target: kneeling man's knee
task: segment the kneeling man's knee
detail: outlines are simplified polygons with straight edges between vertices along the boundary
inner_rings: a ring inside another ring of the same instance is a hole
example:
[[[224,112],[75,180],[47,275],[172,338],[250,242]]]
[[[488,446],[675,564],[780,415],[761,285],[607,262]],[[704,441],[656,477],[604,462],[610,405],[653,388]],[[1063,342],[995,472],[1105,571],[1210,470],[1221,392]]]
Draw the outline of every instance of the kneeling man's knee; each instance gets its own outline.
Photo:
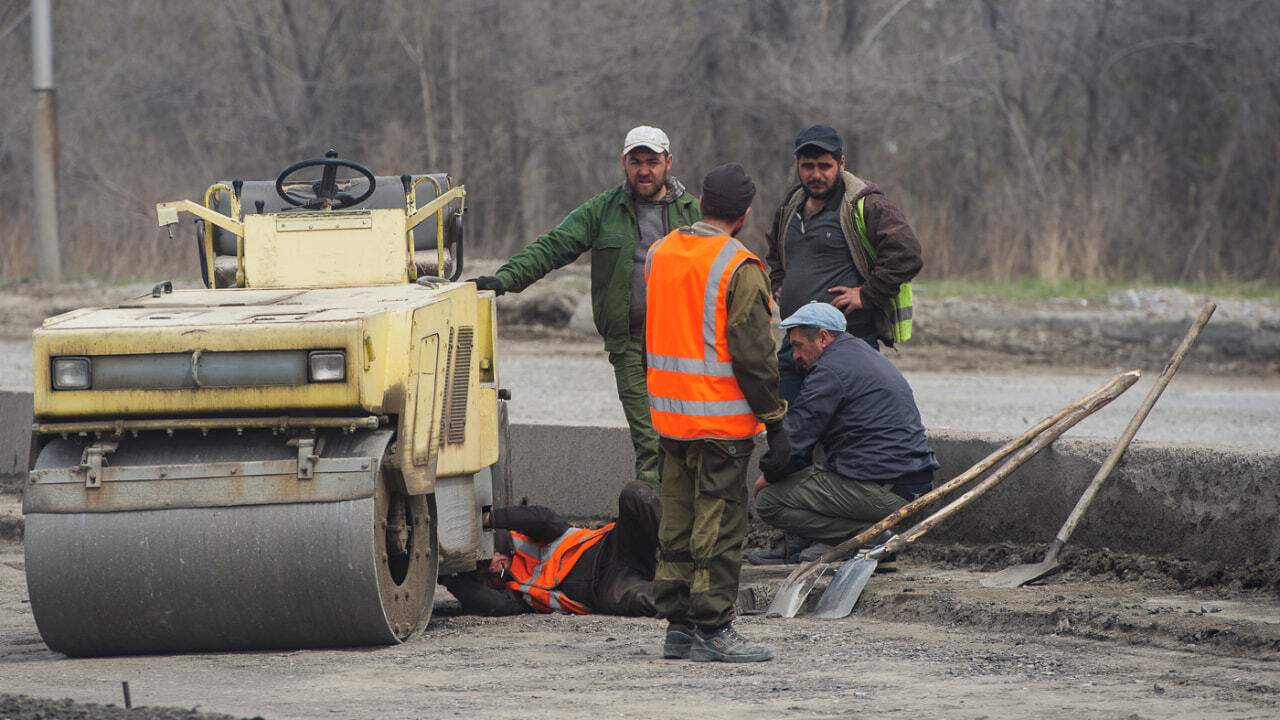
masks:
[[[776,520],[781,507],[776,497],[779,494],[770,487],[765,487],[756,495],[754,505],[757,516],[762,520],[771,524]]]

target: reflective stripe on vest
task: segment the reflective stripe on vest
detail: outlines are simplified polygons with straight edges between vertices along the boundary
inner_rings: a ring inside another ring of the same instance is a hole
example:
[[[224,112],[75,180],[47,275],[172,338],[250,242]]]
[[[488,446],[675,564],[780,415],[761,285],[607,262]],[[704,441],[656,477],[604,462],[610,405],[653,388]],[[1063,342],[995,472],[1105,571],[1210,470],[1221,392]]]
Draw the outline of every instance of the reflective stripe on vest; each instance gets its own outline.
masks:
[[[895,343],[907,341],[912,337],[913,295],[911,282],[905,282],[900,285],[898,294],[891,298],[888,316]],[[864,218],[864,206],[865,196],[858,197],[853,214],[861,243],[873,264],[877,258],[877,253],[869,241]]]
[[[647,378],[652,419],[658,434],[675,439],[740,439],[750,437],[761,429],[734,375],[727,342],[727,290],[732,275],[743,262],[761,262],[736,240],[726,235],[698,236],[676,231],[654,243],[646,257],[645,271],[648,289],[646,313]]]
[[[572,527],[550,543],[540,544],[515,531],[510,532],[513,543],[513,554],[509,571],[513,579],[504,583],[507,588],[521,593],[527,602],[536,612],[562,612],[568,614],[590,614],[590,608],[566,596],[556,589],[584,552],[602,539],[615,525],[611,523],[601,528],[593,530]]]

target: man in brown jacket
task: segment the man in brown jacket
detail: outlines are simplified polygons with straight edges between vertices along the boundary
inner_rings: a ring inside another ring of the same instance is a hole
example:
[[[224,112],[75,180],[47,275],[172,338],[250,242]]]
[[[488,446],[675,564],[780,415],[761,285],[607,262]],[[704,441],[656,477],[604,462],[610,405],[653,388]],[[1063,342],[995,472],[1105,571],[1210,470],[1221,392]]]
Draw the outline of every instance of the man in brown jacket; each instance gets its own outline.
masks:
[[[800,132],[794,143],[799,184],[791,189],[779,208],[766,237],[772,286],[782,317],[788,317],[810,301],[829,302],[842,311],[848,319],[847,331],[878,349],[880,341],[891,347],[896,341],[891,318],[891,301],[897,296],[901,284],[911,281],[923,266],[921,245],[899,209],[887,200],[878,187],[846,171],[842,140],[833,127],[814,125]],[[801,376],[793,361],[790,342],[785,339],[779,352],[780,390],[783,399],[793,402],[800,388]],[[875,253],[868,252],[859,231],[858,214],[861,213],[867,241]]]

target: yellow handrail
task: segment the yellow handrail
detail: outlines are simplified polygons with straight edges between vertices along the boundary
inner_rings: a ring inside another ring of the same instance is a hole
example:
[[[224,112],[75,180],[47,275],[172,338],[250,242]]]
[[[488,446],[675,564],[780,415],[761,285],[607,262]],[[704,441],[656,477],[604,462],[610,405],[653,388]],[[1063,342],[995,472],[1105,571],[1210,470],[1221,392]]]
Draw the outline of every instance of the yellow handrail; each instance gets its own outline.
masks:
[[[443,212],[436,213],[437,262],[436,267],[436,274],[440,276],[444,276],[444,254],[443,231]],[[433,176],[426,175],[414,182],[413,186],[416,191],[416,185],[424,180],[428,180],[433,184],[435,191],[437,197],[441,195],[441,189],[439,184]]]
[[[240,215],[240,199],[236,197],[232,188],[224,183],[216,183],[209,187],[204,196],[204,204],[207,209],[213,211],[212,199],[215,193],[225,191],[228,195],[231,205],[231,216],[238,219]],[[213,231],[210,227],[205,234],[205,249],[208,288],[216,288],[216,282],[214,268],[214,258],[216,254],[213,243]],[[241,248],[240,240],[237,245],[238,253]]]
[[[435,214],[437,223],[437,272],[443,273],[444,252],[443,235],[443,209],[454,200],[460,200],[459,213],[465,206],[466,186],[458,186],[448,190],[423,207],[407,214],[406,223],[406,232],[410,232],[430,215]],[[414,183],[414,187],[424,179],[429,179],[439,191],[439,184],[428,175]],[[410,253],[412,261],[412,245],[410,245]]]

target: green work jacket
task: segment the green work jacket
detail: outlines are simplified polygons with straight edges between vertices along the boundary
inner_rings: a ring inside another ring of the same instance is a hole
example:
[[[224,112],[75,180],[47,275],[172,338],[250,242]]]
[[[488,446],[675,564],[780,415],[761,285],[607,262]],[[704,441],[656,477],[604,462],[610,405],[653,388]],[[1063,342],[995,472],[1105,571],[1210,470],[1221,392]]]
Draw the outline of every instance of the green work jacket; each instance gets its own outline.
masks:
[[[629,335],[628,314],[630,298],[630,284],[638,235],[638,228],[634,202],[623,184],[591,198],[569,213],[560,224],[511,257],[495,274],[507,292],[519,292],[554,270],[572,262],[587,250],[591,250],[591,295],[594,325],[605,341],[607,352],[623,352]],[[669,229],[690,225],[700,219],[698,198],[684,191],[678,198],[667,204]]]

